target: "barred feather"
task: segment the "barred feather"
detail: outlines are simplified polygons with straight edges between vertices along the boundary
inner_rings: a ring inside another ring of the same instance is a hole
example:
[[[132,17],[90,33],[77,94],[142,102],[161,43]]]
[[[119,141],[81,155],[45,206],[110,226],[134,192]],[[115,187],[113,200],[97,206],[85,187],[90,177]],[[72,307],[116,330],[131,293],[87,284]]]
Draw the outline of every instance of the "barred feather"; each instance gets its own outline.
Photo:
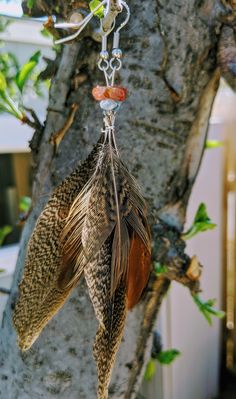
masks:
[[[99,326],[96,335],[93,349],[98,371],[98,399],[107,399],[109,382],[115,358],[123,333],[127,311],[126,300],[126,290],[125,283],[122,281],[111,298],[110,293],[111,271],[111,239],[108,239],[103,245],[95,260],[86,265],[84,270],[91,300],[94,306],[95,313],[99,322]]]
[[[110,376],[124,328],[127,310],[131,308],[137,303],[146,284],[150,273],[150,235],[146,218],[147,211],[145,202],[136,181],[122,162],[116,148],[114,138],[111,133],[106,135],[103,144],[98,144],[83,165],[74,172],[57,188],[39,218],[29,242],[23,278],[20,284],[20,293],[13,317],[18,337],[19,346],[23,350],[29,349],[47,323],[56,313],[64,303],[84,271],[90,295],[99,324],[94,345],[94,355],[98,370],[98,399],[107,399]]]
[[[136,181],[121,160],[115,145],[114,137],[111,131],[105,137],[104,142],[99,149],[96,168],[90,179],[72,204],[61,238],[64,245],[65,263],[58,283],[65,289],[78,282],[83,270],[88,287],[90,296],[99,325],[94,344],[94,356],[97,364],[98,374],[98,399],[108,399],[108,387],[115,358],[122,337],[128,307],[130,310],[139,300],[143,290],[147,283],[149,277],[151,260],[150,254],[151,250],[150,235],[146,217],[147,213],[146,205]]]
[[[121,279],[126,279],[129,262],[130,238],[134,232],[139,236],[148,252],[151,252],[150,237],[146,216],[147,212],[146,205],[136,181],[122,162],[112,143],[112,138],[108,136],[104,142],[100,149],[96,168],[94,174],[75,200],[70,210],[62,236],[64,243],[64,250],[66,261],[69,264],[76,262],[73,276],[68,283],[68,278],[60,279],[61,286],[69,286],[79,279],[84,268],[88,262],[92,261],[108,237],[112,236],[111,289],[111,295],[114,293]]]
[[[13,319],[18,338],[18,344],[22,351],[30,348],[41,332],[44,327],[63,305],[70,293],[73,286],[62,289],[58,287],[58,281],[61,271],[63,259],[63,248],[60,241],[61,232],[65,224],[66,217],[75,198],[91,175],[97,152],[97,145],[86,161],[78,168],[55,190],[44,209],[39,217],[31,237],[28,244],[23,276],[19,288],[19,296],[14,310]]]

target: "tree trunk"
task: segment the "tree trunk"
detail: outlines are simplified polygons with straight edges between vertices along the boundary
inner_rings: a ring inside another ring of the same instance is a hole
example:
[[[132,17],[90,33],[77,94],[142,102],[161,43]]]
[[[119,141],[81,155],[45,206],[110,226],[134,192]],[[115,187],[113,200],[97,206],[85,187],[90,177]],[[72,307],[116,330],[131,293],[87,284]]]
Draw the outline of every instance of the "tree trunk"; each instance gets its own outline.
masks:
[[[223,19],[233,12],[228,2],[211,0],[161,0],[137,1],[129,0],[132,14],[129,26],[122,32],[121,46],[125,55],[123,68],[120,73],[121,84],[128,88],[129,96],[117,116],[118,144],[124,160],[138,180],[148,201],[153,237],[153,255],[156,260],[167,263],[183,274],[189,264],[189,259],[184,253],[184,244],[180,237],[183,227],[187,202],[201,161],[212,104],[217,90],[220,74],[217,64],[217,49]],[[5,312],[1,329],[0,356],[0,397],[6,399],[45,398],[92,399],[96,397],[96,369],[92,355],[92,346],[97,327],[97,323],[84,281],[81,281],[63,308],[44,330],[29,352],[21,353],[16,346],[16,338],[12,323],[12,313],[17,293],[17,286],[22,274],[26,247],[35,222],[53,189],[88,155],[98,138],[102,124],[102,114],[98,105],[91,98],[91,88],[102,82],[102,76],[96,64],[99,45],[87,36],[80,41],[64,46],[57,71],[52,82],[47,118],[42,133],[35,132],[34,159],[38,162],[33,189],[34,207],[24,229],[20,245],[20,252],[11,292]],[[125,334],[119,351],[110,389],[110,398],[135,399],[150,353],[152,329],[160,303],[170,284],[171,274],[158,279],[153,275],[143,300],[128,316]],[[71,126],[57,150],[52,143],[52,137],[65,126],[74,103],[79,105]],[[64,2],[54,0],[52,8],[48,10],[44,1],[37,1],[31,12],[37,15],[53,12],[57,4],[64,18],[68,11]],[[196,286],[188,284],[193,291]]]

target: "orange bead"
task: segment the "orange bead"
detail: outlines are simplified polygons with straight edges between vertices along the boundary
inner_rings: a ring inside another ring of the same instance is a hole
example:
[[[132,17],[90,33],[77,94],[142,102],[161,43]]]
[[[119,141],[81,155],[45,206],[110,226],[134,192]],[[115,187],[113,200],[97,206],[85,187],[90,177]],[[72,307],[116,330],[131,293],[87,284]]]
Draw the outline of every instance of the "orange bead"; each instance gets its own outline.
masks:
[[[98,101],[109,99],[117,101],[123,101],[126,99],[127,91],[126,89],[122,87],[110,86],[109,87],[105,86],[98,86],[94,88],[93,87],[92,93],[93,97]]]

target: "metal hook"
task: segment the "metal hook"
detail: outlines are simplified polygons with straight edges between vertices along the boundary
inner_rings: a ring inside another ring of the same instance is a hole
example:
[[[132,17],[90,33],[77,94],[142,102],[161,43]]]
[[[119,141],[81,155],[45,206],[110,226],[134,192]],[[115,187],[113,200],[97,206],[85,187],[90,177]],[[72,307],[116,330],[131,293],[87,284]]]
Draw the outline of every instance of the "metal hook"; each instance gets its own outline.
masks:
[[[108,9],[110,2],[110,0],[104,0],[80,22],[71,23],[73,22],[58,23],[54,24],[55,28],[63,29],[72,28],[78,28],[77,32],[73,34],[63,38],[55,41],[55,44],[61,44],[72,40],[79,36],[79,35],[93,17],[94,15],[103,5],[108,4],[107,11],[108,13]],[[130,11],[129,7],[125,1],[124,0],[120,0],[121,5],[124,6],[127,12],[127,16],[125,20],[118,28],[118,29],[114,32],[118,34],[121,29],[126,25],[130,17]],[[114,20],[111,28],[108,32],[104,32],[102,28],[102,20],[101,23],[101,28],[102,36],[106,35],[106,36],[114,29],[115,25],[115,18]]]
[[[57,28],[61,29],[68,28],[74,28],[78,27],[79,28],[77,32],[64,38],[60,39],[55,41],[55,44],[61,44],[74,39],[79,35],[93,17],[96,12],[97,11],[104,5],[106,4],[108,0],[103,0],[98,6],[94,8],[94,10],[90,12],[87,17],[84,18],[81,22],[73,23],[58,23],[54,25],[56,29]]]
[[[123,6],[124,6],[127,12],[127,14],[126,18],[117,29],[115,32],[116,33],[120,31],[128,22],[130,18],[130,9],[127,3],[123,0],[121,0],[122,7]]]
[[[123,6],[124,6],[127,12],[127,15],[125,19],[121,24],[116,30],[114,33],[113,40],[113,50],[115,49],[119,49],[120,34],[120,30],[127,24],[130,18],[130,9],[127,3],[123,0],[121,0],[122,7]]]

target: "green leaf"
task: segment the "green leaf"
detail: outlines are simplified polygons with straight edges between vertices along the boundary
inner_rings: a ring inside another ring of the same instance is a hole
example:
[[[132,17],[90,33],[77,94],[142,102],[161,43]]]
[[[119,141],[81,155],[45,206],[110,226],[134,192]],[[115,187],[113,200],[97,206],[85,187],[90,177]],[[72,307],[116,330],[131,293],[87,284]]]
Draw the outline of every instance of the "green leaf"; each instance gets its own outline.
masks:
[[[4,52],[6,53],[0,53],[0,69],[2,73],[3,73],[6,80],[11,80],[15,75],[17,71],[18,73],[19,68],[19,64],[17,59],[15,55],[9,52]]]
[[[47,38],[52,38],[52,36],[50,32],[45,28],[43,28],[40,32],[42,36],[46,37]]]
[[[155,359],[154,361],[154,359],[150,359],[146,367],[145,374],[144,373],[144,378],[146,381],[150,381],[153,377],[155,373],[156,369]]]
[[[5,269],[0,269],[0,273],[6,272],[5,271]]]
[[[0,102],[0,112],[5,112],[10,114],[14,116],[15,116],[15,115],[9,107],[5,104]],[[0,95],[1,97],[1,92]]]
[[[18,106],[9,95],[7,90],[3,91],[0,91],[0,96],[3,102],[3,104],[1,104],[1,109],[10,114],[14,116],[18,119],[22,121],[23,121],[24,117],[23,113],[21,111]]]
[[[22,66],[20,70],[16,76],[16,83],[20,91],[22,92],[25,85],[28,80],[29,80],[30,76],[37,65],[39,61],[40,55],[41,57],[41,53],[42,52],[38,51],[29,59],[29,61]]]
[[[20,198],[19,206],[19,210],[22,212],[27,213],[29,210],[31,206],[32,200],[31,202],[31,198],[27,196],[24,196]]]
[[[208,149],[212,149],[217,148],[223,146],[224,142],[223,141],[215,140],[207,140],[206,143],[205,148]]]
[[[214,229],[216,226],[216,224],[212,222],[207,213],[206,205],[203,203],[201,203],[196,213],[193,224],[192,225],[187,232],[183,233],[182,238],[185,240],[192,238],[192,237],[201,232]]]
[[[176,358],[176,357],[180,356],[181,352],[176,349],[168,349],[170,350],[162,351],[157,355],[157,359],[161,364],[166,365],[170,365]]]
[[[8,234],[9,235],[12,231],[13,230],[12,226],[7,225],[0,228],[0,245],[1,247],[4,241]]]
[[[156,262],[154,264],[154,270],[155,272],[158,276],[162,274],[167,273],[168,270],[167,266],[160,264],[162,263]]]
[[[0,32],[4,32],[8,25],[12,23],[12,21],[6,18],[8,17],[5,16],[0,16]]]
[[[0,70],[0,92],[4,92],[7,88],[7,83],[4,75]]]
[[[199,296],[200,295],[192,295],[193,298],[195,303],[199,309],[201,313],[202,313],[209,324],[210,325],[212,325],[212,316],[214,316],[220,319],[225,317],[225,312],[217,310],[213,307],[215,304],[216,300],[214,299],[210,299],[204,302]]]
[[[96,8],[97,7],[102,3],[101,2],[100,0],[93,0],[89,2],[89,6],[92,13]],[[104,17],[104,6],[102,5],[95,13],[94,11],[94,15],[101,19],[102,18]]]
[[[27,0],[27,7],[31,10],[33,7],[35,3],[35,0]]]

